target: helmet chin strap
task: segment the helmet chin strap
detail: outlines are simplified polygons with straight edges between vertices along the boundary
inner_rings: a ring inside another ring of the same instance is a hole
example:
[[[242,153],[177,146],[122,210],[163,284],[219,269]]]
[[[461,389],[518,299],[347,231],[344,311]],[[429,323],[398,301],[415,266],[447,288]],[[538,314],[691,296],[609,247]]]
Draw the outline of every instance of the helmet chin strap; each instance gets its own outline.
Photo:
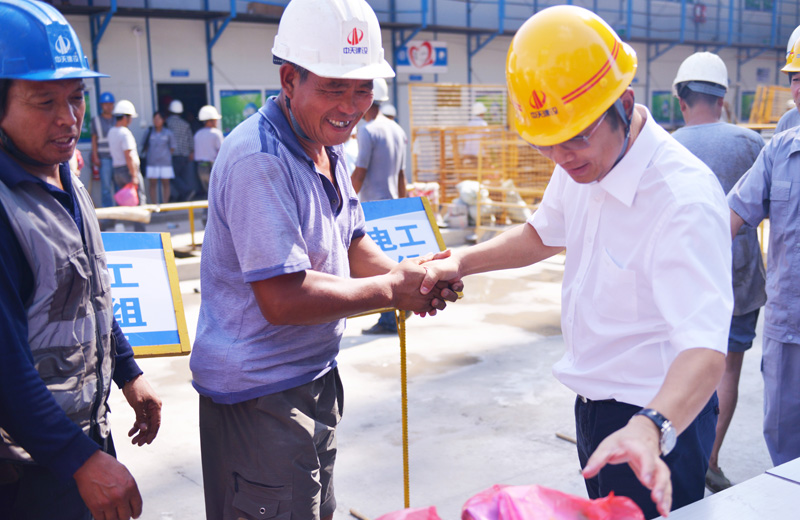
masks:
[[[621,99],[618,98],[613,105],[615,108],[625,126],[625,136],[622,148],[612,168],[613,169],[622,159],[627,151],[630,137],[631,119],[628,117]]]
[[[287,110],[288,111],[291,125],[296,134],[302,139],[310,141],[311,139],[302,129],[299,124],[295,117],[291,108],[291,102],[290,97],[284,96]]]
[[[0,146],[13,157],[19,161],[27,165],[37,167],[48,167],[52,165],[40,162],[32,158],[23,152],[17,147],[6,133],[0,127]]]

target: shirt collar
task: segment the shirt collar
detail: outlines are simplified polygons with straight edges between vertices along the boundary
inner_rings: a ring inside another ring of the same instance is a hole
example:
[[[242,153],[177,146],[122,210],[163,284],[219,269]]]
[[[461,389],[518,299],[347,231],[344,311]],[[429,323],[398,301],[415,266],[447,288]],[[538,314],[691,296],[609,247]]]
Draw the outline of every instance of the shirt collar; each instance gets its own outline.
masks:
[[[599,183],[600,187],[624,204],[629,207],[633,204],[638,185],[645,171],[650,164],[659,144],[658,134],[659,130],[664,131],[654,120],[648,109],[640,104],[635,106],[644,109],[646,117],[645,123],[630,149],[620,161]]]
[[[799,151],[800,151],[800,131],[796,131],[794,136],[790,145],[789,150],[789,155],[791,155]]]
[[[287,147],[292,154],[305,160],[313,162],[301,145],[289,122],[277,102],[277,97],[274,96],[269,98],[265,104],[259,109],[259,113],[271,124],[277,134],[277,138],[283,145]],[[325,147],[329,152],[333,152],[337,158],[337,163],[341,153],[341,146]]]
[[[36,177],[25,170],[16,161],[11,158],[5,150],[0,149],[0,180],[12,189],[22,182],[27,182],[38,183],[48,190],[62,191],[57,188]],[[63,163],[59,165],[59,173],[65,193],[72,194],[72,180],[69,174],[69,167],[68,163]]]

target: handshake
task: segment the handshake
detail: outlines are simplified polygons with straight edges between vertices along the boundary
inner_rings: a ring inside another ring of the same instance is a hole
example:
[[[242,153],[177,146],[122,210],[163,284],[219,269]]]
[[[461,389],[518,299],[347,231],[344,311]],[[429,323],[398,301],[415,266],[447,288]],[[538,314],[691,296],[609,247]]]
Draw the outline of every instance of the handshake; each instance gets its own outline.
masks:
[[[451,250],[446,250],[441,252],[427,255],[423,257],[406,259],[396,265],[389,274],[393,279],[392,285],[393,307],[402,310],[411,311],[423,317],[427,315],[434,315],[445,308],[448,302],[454,302],[458,297],[457,293],[463,290],[463,283],[458,275],[457,264],[451,257]]]

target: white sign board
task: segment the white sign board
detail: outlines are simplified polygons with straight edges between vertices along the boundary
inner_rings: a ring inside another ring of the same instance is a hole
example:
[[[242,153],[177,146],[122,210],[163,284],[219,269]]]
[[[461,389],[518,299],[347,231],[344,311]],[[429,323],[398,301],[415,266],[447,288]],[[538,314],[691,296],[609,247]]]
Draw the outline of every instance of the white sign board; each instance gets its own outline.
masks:
[[[189,340],[178,282],[175,261],[168,233],[102,233],[111,285],[114,316],[137,356],[180,355],[189,354]]]
[[[443,250],[445,246],[428,203],[427,199],[418,197],[368,202],[362,203],[366,221],[366,232],[380,248],[391,258],[399,262],[405,259],[418,257]]]

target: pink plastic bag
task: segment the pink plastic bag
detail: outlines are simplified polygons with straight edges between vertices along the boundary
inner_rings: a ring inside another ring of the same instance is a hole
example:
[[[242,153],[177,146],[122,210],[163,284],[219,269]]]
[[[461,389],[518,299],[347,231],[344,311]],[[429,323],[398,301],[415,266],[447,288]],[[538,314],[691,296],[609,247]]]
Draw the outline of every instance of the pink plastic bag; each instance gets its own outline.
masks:
[[[123,206],[135,206],[139,205],[138,187],[134,183],[129,183],[115,193],[114,198],[118,205]]]
[[[643,513],[631,499],[610,494],[608,497],[592,500],[567,494],[559,491],[536,485],[528,486],[508,486],[496,485],[468,499],[462,509],[462,520],[536,520],[544,518],[551,520],[645,520]]]
[[[434,505],[426,508],[412,508],[394,512],[383,515],[375,520],[441,520]]]

